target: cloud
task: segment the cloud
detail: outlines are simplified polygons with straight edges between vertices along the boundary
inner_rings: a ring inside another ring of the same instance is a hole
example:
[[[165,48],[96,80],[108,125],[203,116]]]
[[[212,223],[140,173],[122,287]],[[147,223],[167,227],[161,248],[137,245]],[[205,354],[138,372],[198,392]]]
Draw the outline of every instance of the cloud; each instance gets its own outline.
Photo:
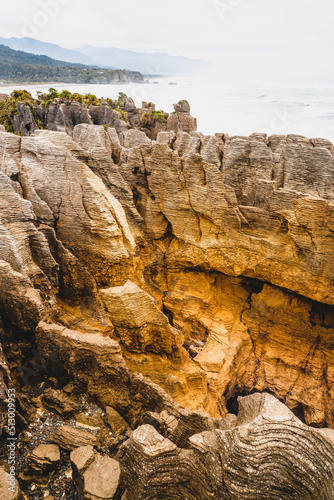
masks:
[[[84,0],[15,0],[15,17],[10,2],[3,4],[0,25],[0,36],[12,34],[22,35],[25,23],[31,20],[48,5],[59,1],[59,12],[49,18],[47,23],[39,28],[36,38],[71,48],[77,48],[83,45],[112,46],[136,51],[165,52],[193,57],[204,57],[221,66],[228,65],[249,68],[259,68],[266,62],[271,65],[276,58],[276,64],[284,70],[284,61],[288,72],[301,62],[305,66],[315,65],[318,71],[326,73],[333,49],[334,37],[332,27],[334,15],[334,3],[330,0],[219,0],[133,0],[97,0],[93,2]]]

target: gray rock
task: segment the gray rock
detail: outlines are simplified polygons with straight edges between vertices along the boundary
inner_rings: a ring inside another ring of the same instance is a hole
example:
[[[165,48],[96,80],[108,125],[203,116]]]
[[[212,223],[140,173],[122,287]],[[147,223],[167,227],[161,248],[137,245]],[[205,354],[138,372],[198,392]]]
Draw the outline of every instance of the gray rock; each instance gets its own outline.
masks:
[[[126,132],[125,139],[124,147],[127,148],[131,148],[146,145],[150,145],[151,143],[150,139],[147,137],[145,133],[138,130],[135,130],[131,129]]]
[[[190,114],[190,104],[186,101],[179,101],[179,103],[174,105],[175,112],[169,115],[167,121],[167,129],[172,130],[176,132],[181,131],[185,132],[190,133],[197,131],[197,122],[196,118],[192,117]]]
[[[19,132],[23,135],[32,135],[35,131],[39,129],[32,112],[30,107],[21,102],[18,102],[17,109],[18,113],[14,115],[13,119],[15,131],[18,133]]]
[[[170,147],[172,147],[176,139],[176,135],[174,131],[161,131],[163,132],[159,132],[157,136],[157,143],[162,144],[166,144]]]
[[[177,113],[190,113],[190,106],[187,100],[182,100],[172,106],[174,107],[174,108]]]

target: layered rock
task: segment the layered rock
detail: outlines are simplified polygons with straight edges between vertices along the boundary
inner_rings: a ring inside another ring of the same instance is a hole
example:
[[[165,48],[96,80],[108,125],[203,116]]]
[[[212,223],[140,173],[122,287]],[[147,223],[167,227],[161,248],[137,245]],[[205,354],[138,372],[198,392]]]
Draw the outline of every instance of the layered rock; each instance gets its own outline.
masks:
[[[192,499],[255,499],[279,498],[286,500],[299,498],[312,499],[331,499],[334,493],[333,475],[334,471],[334,435],[332,430],[327,432],[313,429],[304,425],[283,405],[268,394],[257,394],[244,398],[239,398],[240,412],[235,424],[227,429],[200,433],[190,437],[188,449],[179,448],[171,441],[165,438],[149,425],[140,426],[122,447],[118,455],[127,487],[126,498],[130,500],[145,500],[162,498],[175,499],[185,498]]]
[[[174,108],[175,112],[169,115],[167,119],[167,130],[173,130],[176,132],[182,131],[188,133],[193,132],[197,130],[197,120],[190,115],[190,107],[189,103],[185,100],[181,100],[176,104],[174,104]]]
[[[11,97],[7,95],[4,100],[8,99],[10,103],[8,110],[8,119],[5,124],[12,131],[23,136],[29,136],[39,129],[45,129],[62,132],[72,135],[75,127],[80,124],[91,124],[104,126],[106,129],[111,128],[116,131],[121,142],[123,144],[126,131],[130,129],[137,129],[143,131],[148,138],[155,140],[159,132],[167,130],[193,132],[197,130],[197,121],[190,113],[190,104],[186,101],[181,101],[173,107],[177,110],[171,115],[162,111],[155,111],[155,104],[143,102],[142,108],[138,109],[132,98],[127,97],[123,92],[116,101],[99,99],[92,95],[82,96],[64,91],[65,97],[55,97],[51,95],[58,93],[50,88],[50,95],[41,94],[36,101],[26,90],[21,92],[24,101],[12,102]]]
[[[36,482],[48,484],[47,483],[52,473],[60,462],[60,451],[58,446],[53,444],[41,444],[28,456],[27,465],[23,474],[20,475],[20,479],[29,482],[34,479]]]
[[[39,131],[36,136],[22,139],[6,134],[2,136],[3,197],[9,201],[3,207],[2,222],[4,226],[2,308],[18,327],[33,330],[41,318],[57,316],[55,294],[59,291],[65,299],[79,302],[90,297],[107,327],[108,321],[102,304],[107,292],[97,293],[100,286],[120,286],[112,300],[109,325],[129,352],[152,352],[144,361],[135,356],[128,360],[132,369],[138,369],[162,385],[178,400],[191,408],[206,409],[219,416],[229,399],[252,390],[271,390],[297,411],[303,412],[307,421],[321,425],[333,422],[331,384],[331,309],[324,306],[321,319],[308,321],[306,311],[304,338],[310,337],[308,351],[293,364],[287,349],[269,359],[273,366],[268,372],[268,345],[257,332],[257,283],[227,277],[240,275],[282,286],[314,300],[332,303],[333,283],[330,264],[333,250],[330,220],[332,207],[330,181],[321,188],[321,198],[314,195],[318,180],[315,164],[332,158],[328,148],[320,147],[321,141],[303,141],[293,136],[272,138],[268,148],[262,137],[231,138],[221,135],[210,137],[182,132],[175,137],[159,134],[157,143],[152,143],[138,131],[129,131],[125,138],[127,149],[122,149],[117,136],[101,127],[86,124],[77,126],[73,136],[80,146],[64,134]],[[150,307],[137,304],[143,314],[140,322],[137,309],[131,313],[126,304],[127,278],[134,279],[138,294],[150,304],[149,291],[168,316],[155,310],[156,320],[150,319]],[[299,315],[297,306],[317,316],[317,306],[300,297],[295,303],[284,334],[280,328],[280,342],[288,346],[296,326],[291,315]],[[192,364],[180,348],[181,330],[189,343],[194,338],[206,344]],[[307,376],[314,403],[309,408],[303,395],[305,362],[309,366]],[[297,191],[294,167],[303,161],[305,170],[296,167],[304,192]],[[293,297],[272,288],[271,296],[282,294],[281,304]],[[261,317],[271,316],[270,300],[261,310]],[[279,382],[283,366],[289,367],[290,376]],[[174,361],[154,358],[164,353],[173,353]],[[277,334],[269,325],[269,345]],[[311,188],[307,180],[310,175],[317,176]],[[135,235],[141,258],[135,257]],[[131,314],[136,315],[134,324],[127,324]],[[161,362],[165,369],[157,371],[156,364]],[[168,320],[174,322],[179,332],[174,331]],[[297,150],[290,161],[290,148]],[[172,364],[182,364],[182,371]],[[277,322],[282,320],[278,311]]]
[[[132,438],[129,454],[144,453],[143,464],[159,476],[149,454],[162,454],[162,461],[178,463],[186,478],[193,476],[202,485],[200,493],[193,479],[176,494],[198,498],[251,498],[258,487],[260,495],[282,495],[283,487],[270,491],[267,475],[259,487],[255,474],[247,488],[235,469],[246,470],[247,455],[239,463],[232,452],[246,436],[246,448],[255,446],[257,436],[268,432],[275,453],[274,430],[277,423],[268,409],[271,404],[284,417],[278,443],[298,436],[314,450],[319,439],[321,452],[311,460],[314,471],[320,467],[318,459],[328,460],[325,434],[305,427],[275,403],[254,399],[263,410],[249,425],[240,422],[234,430],[233,417],[221,420],[228,412],[238,413],[238,396],[268,391],[276,396],[309,425],[334,427],[333,399],[334,375],[333,343],[334,285],[332,266],[334,252],[333,147],[325,141],[294,136],[264,136],[256,133],[249,137],[207,136],[188,130],[162,131],[153,142],[142,130],[126,129],[121,141],[116,129],[86,123],[75,126],[71,137],[63,132],[39,131],[26,138],[0,132],[0,315],[3,324],[2,338],[34,338],[49,371],[62,369],[79,387],[105,407],[111,407],[134,429],[141,425],[154,426],[156,433],[146,427]],[[290,484],[285,498],[292,498],[293,486],[300,497],[330,498],[329,469],[305,482],[286,477],[291,458],[288,453],[284,467],[274,459],[271,474],[277,474]],[[181,498],[168,490],[154,490],[149,473],[138,487],[143,499],[149,488],[152,498]],[[50,393],[49,406],[62,413],[71,406],[65,393]],[[3,355],[1,380],[5,400],[10,366]],[[220,483],[207,474],[210,456],[216,465]],[[96,442],[73,438],[71,448]],[[184,103],[176,106],[176,114],[187,115],[189,110]],[[56,442],[63,446],[72,436],[59,435]],[[123,104],[135,121],[133,105],[127,101]],[[128,451],[124,451],[124,462],[130,471]],[[254,463],[251,474],[263,465]],[[194,436],[202,432],[210,433],[204,438]],[[130,487],[127,499],[135,498]],[[225,457],[221,465],[217,457]]]
[[[87,431],[66,425],[64,425],[57,428],[50,436],[50,441],[57,444],[62,448],[71,451],[77,448],[84,446],[92,446],[96,445],[97,441],[96,436],[91,433]]]
[[[183,345],[183,338],[169,323],[167,318],[156,306],[152,297],[129,280],[124,286],[100,290],[101,296],[111,320],[115,327],[115,332],[120,338],[122,343],[129,351],[138,352],[150,352],[171,354],[173,350],[176,351]]]

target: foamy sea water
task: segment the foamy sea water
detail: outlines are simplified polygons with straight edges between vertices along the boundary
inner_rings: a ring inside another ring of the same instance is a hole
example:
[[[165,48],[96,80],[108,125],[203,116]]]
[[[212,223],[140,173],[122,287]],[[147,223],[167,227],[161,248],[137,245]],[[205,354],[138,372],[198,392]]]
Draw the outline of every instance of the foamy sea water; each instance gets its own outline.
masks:
[[[223,77],[183,78],[170,77],[158,78],[148,78],[148,84],[109,85],[86,85],[64,84],[0,87],[0,92],[8,93],[17,88],[25,88],[34,94],[36,90],[45,91],[51,86],[60,91],[64,89],[83,94],[92,93],[99,97],[117,98],[119,92],[123,92],[134,99],[139,108],[142,101],[154,102],[157,108],[169,112],[173,111],[173,104],[181,99],[187,99],[191,106],[191,113],[198,119],[198,129],[205,134],[213,134],[217,132],[227,133],[231,135],[248,135],[254,132],[264,132],[268,134],[300,134],[311,138],[320,137],[334,141],[334,84],[309,85],[299,84],[268,84],[239,82],[233,83],[224,81]]]

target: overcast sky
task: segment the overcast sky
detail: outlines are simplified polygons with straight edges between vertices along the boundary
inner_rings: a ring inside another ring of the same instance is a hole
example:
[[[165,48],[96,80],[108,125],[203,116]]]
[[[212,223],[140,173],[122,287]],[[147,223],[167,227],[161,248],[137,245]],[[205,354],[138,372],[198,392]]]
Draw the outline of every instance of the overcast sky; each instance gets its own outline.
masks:
[[[1,7],[0,35],[5,37],[12,36],[28,36],[70,48],[78,48],[83,45],[110,46],[138,51],[161,52],[185,55],[190,57],[203,58],[241,74],[261,72],[270,67],[273,74],[295,74],[307,78],[329,79],[334,77],[333,63],[334,33],[334,0],[139,0],[38,0],[15,0],[15,2],[5,2]]]

